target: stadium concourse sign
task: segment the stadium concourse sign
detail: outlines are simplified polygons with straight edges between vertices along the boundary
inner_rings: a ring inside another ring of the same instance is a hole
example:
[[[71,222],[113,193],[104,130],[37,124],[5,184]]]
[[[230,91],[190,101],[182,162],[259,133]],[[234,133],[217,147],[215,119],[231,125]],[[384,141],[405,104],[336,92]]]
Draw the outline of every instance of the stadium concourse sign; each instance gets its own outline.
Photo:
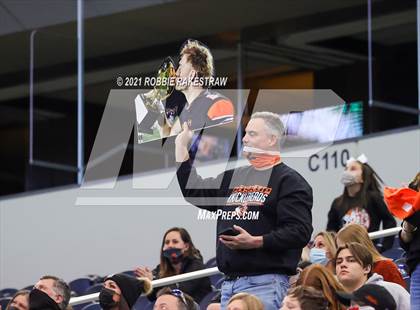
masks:
[[[135,101],[139,94],[142,94],[150,90],[128,89],[114,89],[110,92],[88,163],[76,205],[186,205],[185,201],[179,194],[178,184],[174,181],[176,173],[175,167],[166,169],[163,173],[140,175],[133,174],[133,183],[130,191],[125,190],[123,195],[118,191],[117,180],[123,159],[132,131],[136,124]],[[259,90],[252,112],[267,111],[278,113],[285,124],[286,131],[297,124],[289,122],[291,114],[309,112],[309,119],[314,118],[312,111],[326,109],[333,112],[325,116],[326,120],[320,120],[318,127],[329,126],[327,130],[327,137],[322,139],[300,136],[299,131],[303,132],[315,124],[310,124],[301,119],[298,125],[302,130],[295,130],[286,135],[281,151],[283,157],[308,158],[326,148],[332,144],[339,128],[343,107],[345,102],[331,90]],[[238,127],[249,95],[249,90],[237,89],[220,89],[216,90],[234,103],[236,126],[229,133],[230,149],[235,146],[233,144],[238,130],[244,130]],[[134,147],[133,162],[133,171],[141,171],[145,161],[140,153],[145,144],[141,144]],[[227,155],[218,162],[219,171],[225,171],[228,167],[229,156]],[[167,143],[163,143],[160,151],[162,155],[174,153],[173,147]],[[201,133],[205,135],[208,128],[203,128]],[[235,164],[245,164],[245,161],[239,160]],[[147,161],[153,160],[153,154]],[[194,183],[188,185],[194,188]],[[221,184],[215,184],[216,188]]]

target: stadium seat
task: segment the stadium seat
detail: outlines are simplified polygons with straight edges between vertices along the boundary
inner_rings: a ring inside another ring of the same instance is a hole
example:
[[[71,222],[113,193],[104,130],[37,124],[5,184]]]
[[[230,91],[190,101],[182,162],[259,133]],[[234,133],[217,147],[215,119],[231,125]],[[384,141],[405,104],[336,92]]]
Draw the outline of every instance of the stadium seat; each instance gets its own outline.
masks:
[[[200,308],[205,310],[209,304],[210,304],[212,299],[218,294],[221,292],[219,291],[214,291],[209,293],[201,300],[200,304]]]
[[[82,295],[86,295],[95,293],[100,292],[103,286],[103,284],[102,283],[99,283],[95,284],[86,289],[86,291],[84,291]]]
[[[132,270],[129,270],[125,271],[121,272],[121,273],[131,276],[135,277],[134,271]]]
[[[4,298],[0,298],[0,305],[1,309],[6,309],[6,308],[8,304],[12,299],[11,297],[2,297]]]
[[[405,253],[404,249],[401,248],[399,242],[399,237],[397,236],[395,236],[392,248],[381,253],[382,255],[395,261],[403,257]]]
[[[72,310],[81,310],[87,306],[93,303],[91,302],[87,302],[85,303],[74,305],[72,306]]]
[[[209,277],[212,286],[217,289],[220,288],[222,283],[224,279],[224,275],[222,274],[216,274]]]
[[[88,288],[92,286],[92,282],[91,279],[84,277],[83,278],[79,278],[74,280],[69,283],[69,286],[72,291],[72,292],[76,293],[76,296],[79,296],[83,294]]]
[[[147,297],[143,296],[141,296],[136,302],[133,307],[132,309],[137,310],[153,309],[154,303],[149,301]]]
[[[387,250],[380,254],[388,258],[390,258],[395,261],[396,260],[400,259],[405,253],[405,251],[401,248],[392,248],[388,250]]]
[[[92,303],[87,305],[82,308],[82,310],[102,310],[101,306],[99,305],[101,304],[94,302],[96,303]]]
[[[216,267],[217,266],[216,257],[214,257],[210,259],[205,263],[205,268],[206,268]]]
[[[13,288],[6,288],[1,290],[0,291],[0,298],[8,297],[12,297],[18,290]]]

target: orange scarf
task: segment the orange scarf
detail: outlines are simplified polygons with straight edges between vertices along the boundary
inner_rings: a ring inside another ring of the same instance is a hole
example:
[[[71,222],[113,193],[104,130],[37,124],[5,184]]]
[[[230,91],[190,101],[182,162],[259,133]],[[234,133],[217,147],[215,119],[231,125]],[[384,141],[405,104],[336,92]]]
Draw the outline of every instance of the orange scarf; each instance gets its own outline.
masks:
[[[250,163],[253,167],[258,169],[267,168],[275,165],[279,163],[281,159],[282,158],[278,155],[260,154],[256,154],[248,157],[248,159]]]

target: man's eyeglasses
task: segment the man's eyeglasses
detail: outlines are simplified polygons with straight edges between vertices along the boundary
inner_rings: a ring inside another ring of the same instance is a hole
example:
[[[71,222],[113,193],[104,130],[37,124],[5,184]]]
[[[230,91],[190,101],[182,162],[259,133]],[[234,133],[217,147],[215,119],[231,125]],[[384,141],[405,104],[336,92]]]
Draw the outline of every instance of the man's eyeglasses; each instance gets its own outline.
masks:
[[[186,299],[183,292],[181,290],[177,289],[172,289],[170,292],[170,294],[180,299],[181,299],[182,302],[187,306],[188,306],[187,303]]]

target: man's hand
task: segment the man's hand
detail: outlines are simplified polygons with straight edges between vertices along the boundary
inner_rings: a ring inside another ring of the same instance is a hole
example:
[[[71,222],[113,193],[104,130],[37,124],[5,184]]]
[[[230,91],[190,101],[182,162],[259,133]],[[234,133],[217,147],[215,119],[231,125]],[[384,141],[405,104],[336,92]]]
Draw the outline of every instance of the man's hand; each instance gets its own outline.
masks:
[[[137,267],[134,271],[135,276],[138,277],[145,277],[151,280],[153,280],[153,276],[152,273],[148,267]]]
[[[175,153],[176,161],[179,162],[183,162],[187,160],[188,160],[189,156],[188,151],[188,146],[192,138],[193,134],[193,132],[189,129],[188,124],[184,122],[183,126],[183,130],[179,133],[175,140]]]
[[[229,248],[234,250],[241,249],[248,249],[261,248],[263,245],[263,240],[262,236],[253,236],[249,234],[246,230],[239,226],[235,225],[232,227],[240,233],[235,236],[221,235],[219,236],[219,240]]]

